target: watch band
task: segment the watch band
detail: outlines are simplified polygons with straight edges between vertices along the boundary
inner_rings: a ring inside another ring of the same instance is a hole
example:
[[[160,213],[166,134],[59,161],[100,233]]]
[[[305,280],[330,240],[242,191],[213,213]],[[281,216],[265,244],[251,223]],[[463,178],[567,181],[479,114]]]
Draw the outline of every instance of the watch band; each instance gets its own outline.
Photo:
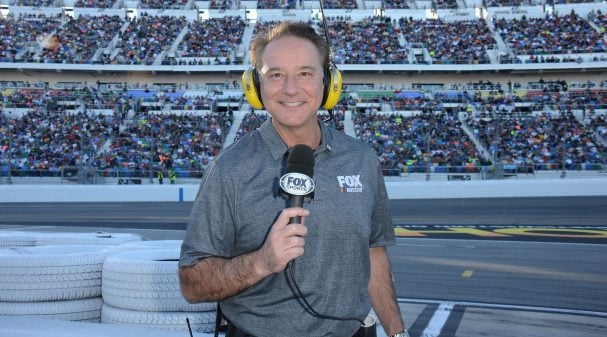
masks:
[[[406,328],[404,332],[397,333],[393,335],[389,336],[392,337],[410,337],[408,331],[407,332]]]

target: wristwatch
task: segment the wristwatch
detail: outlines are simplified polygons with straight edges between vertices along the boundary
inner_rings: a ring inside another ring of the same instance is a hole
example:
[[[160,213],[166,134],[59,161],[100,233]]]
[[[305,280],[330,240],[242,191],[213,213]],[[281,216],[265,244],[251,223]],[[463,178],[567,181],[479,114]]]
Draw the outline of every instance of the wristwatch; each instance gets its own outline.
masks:
[[[408,331],[406,330],[403,332],[397,333],[393,335],[389,336],[392,337],[410,337]]]

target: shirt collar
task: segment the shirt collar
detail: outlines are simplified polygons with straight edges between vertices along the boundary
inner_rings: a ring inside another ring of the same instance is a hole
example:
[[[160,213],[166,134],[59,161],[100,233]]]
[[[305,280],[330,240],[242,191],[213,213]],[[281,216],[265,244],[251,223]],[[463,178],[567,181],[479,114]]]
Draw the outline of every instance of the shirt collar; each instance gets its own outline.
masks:
[[[258,128],[262,139],[266,147],[269,151],[272,157],[277,160],[283,157],[288,150],[287,146],[280,137],[274,128],[271,121],[271,116]],[[314,151],[318,153],[322,151],[326,152],[330,152],[334,150],[333,143],[333,136],[329,128],[323,122],[319,121],[319,123],[321,130],[321,145]]]

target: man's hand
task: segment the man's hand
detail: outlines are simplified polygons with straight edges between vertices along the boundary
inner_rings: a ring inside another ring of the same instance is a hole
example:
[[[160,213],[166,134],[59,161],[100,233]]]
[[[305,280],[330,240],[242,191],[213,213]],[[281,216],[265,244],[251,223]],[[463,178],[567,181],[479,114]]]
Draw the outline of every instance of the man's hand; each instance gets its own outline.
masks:
[[[255,254],[258,259],[258,267],[263,269],[266,274],[278,273],[285,269],[288,263],[292,260],[304,254],[305,237],[307,233],[307,228],[304,224],[305,218],[310,213],[303,208],[293,207],[284,209],[272,226],[264,244]],[[288,224],[290,217],[301,216],[301,224]]]
[[[196,265],[189,267],[183,267],[179,269],[181,291],[185,299],[191,303],[198,303],[204,301],[219,301],[238,293],[251,286],[269,275],[283,271],[289,262],[303,254],[305,242],[304,238],[307,233],[307,229],[304,224],[305,217],[309,215],[308,211],[302,208],[287,208],[282,211],[271,228],[264,244],[258,250],[231,258],[209,257],[200,260]],[[301,216],[301,224],[288,224],[290,217]]]

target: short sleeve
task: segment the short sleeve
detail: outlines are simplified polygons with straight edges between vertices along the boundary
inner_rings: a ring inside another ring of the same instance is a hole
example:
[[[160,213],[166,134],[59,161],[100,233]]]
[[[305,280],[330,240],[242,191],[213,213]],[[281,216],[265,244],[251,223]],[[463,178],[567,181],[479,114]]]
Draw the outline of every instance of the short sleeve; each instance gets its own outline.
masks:
[[[370,247],[375,247],[392,245],[396,243],[393,223],[391,217],[390,204],[384,179],[381,171],[381,167],[377,164],[377,183],[374,203],[375,203],[372,216],[372,230],[369,243]]]
[[[233,198],[229,197],[232,190],[231,185],[225,181],[220,166],[214,161],[206,171],[202,181],[189,218],[185,237],[182,244],[179,265],[181,267],[191,266],[197,263],[200,259],[211,256],[229,257],[233,248],[235,231],[233,217]]]

